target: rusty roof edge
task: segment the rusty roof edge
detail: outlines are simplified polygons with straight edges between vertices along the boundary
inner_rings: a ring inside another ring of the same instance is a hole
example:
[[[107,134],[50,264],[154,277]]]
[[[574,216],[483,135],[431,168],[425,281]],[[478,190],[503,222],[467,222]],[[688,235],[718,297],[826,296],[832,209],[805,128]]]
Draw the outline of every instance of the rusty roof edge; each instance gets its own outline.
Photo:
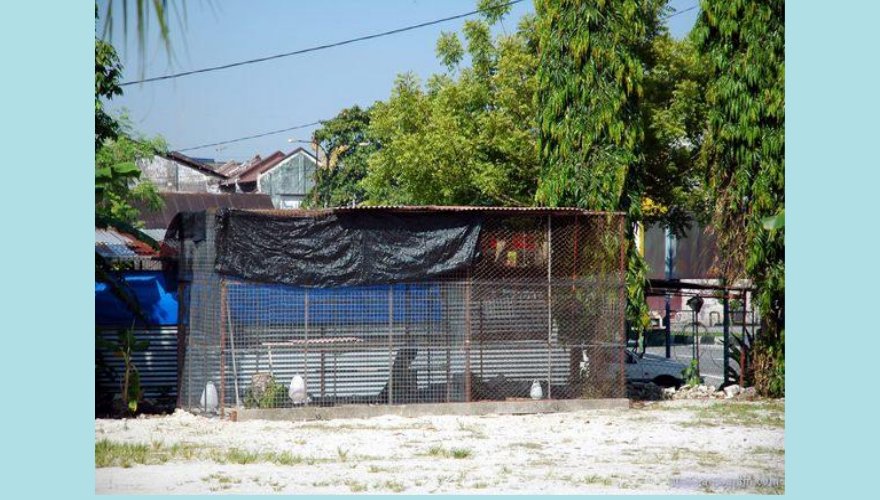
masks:
[[[421,212],[477,212],[481,211],[488,212],[513,213],[556,214],[612,215],[621,216],[626,214],[620,211],[597,211],[573,207],[518,207],[496,206],[454,206],[432,205],[413,206],[407,205],[380,205],[374,206],[338,207],[322,209],[234,209],[271,215],[288,216],[318,216],[342,213],[366,211],[414,213]]]

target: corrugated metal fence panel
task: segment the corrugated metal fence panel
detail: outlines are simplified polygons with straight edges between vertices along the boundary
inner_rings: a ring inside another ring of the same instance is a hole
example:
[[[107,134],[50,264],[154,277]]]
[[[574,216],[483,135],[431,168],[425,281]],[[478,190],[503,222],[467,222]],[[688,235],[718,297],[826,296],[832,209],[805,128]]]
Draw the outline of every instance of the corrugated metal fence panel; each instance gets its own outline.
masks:
[[[135,335],[138,340],[146,340],[150,342],[146,351],[133,354],[133,362],[139,373],[142,388],[145,399],[153,399],[163,397],[176,397],[177,391],[177,327],[162,327],[154,329],[141,329],[135,330]],[[121,358],[115,356],[108,350],[98,348],[97,352],[113,372],[112,377],[106,376],[100,377],[97,384],[99,388],[112,394],[120,392],[124,370],[124,364]],[[116,342],[119,329],[103,329],[98,333],[102,338],[110,342]]]

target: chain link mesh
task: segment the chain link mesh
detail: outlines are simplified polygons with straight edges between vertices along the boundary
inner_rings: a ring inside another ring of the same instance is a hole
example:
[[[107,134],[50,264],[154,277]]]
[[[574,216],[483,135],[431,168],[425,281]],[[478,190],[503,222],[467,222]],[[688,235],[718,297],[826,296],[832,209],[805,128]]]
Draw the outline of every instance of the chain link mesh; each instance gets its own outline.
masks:
[[[221,412],[232,406],[267,408],[353,404],[395,404],[543,399],[623,397],[625,393],[624,350],[624,229],[622,215],[612,214],[524,212],[520,214],[486,212],[479,241],[477,258],[471,268],[428,281],[329,288],[313,288],[246,282],[214,271],[215,233],[214,217],[208,213],[204,240],[183,237],[165,243],[176,250],[179,275],[184,283],[184,312],[180,331],[186,349],[178,406],[194,411]],[[291,216],[311,216],[315,214],[292,212]]]

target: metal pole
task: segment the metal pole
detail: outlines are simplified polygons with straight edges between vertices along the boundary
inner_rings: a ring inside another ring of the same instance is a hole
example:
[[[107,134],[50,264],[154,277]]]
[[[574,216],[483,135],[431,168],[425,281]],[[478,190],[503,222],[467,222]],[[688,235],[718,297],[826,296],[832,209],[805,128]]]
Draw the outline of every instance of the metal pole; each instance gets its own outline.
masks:
[[[547,399],[552,399],[551,389],[552,371],[552,278],[552,220],[549,214],[547,216],[547,312],[548,322],[547,345]]]
[[[304,296],[304,362],[303,360],[304,368],[303,378],[304,382],[305,390],[304,406],[308,406],[308,388],[309,384],[308,379],[309,364],[308,366],[309,344],[309,314],[310,304],[309,289],[305,287]]]
[[[226,326],[225,321],[227,304],[226,291],[226,283],[225,279],[221,279],[220,288],[221,297],[220,298],[220,385],[219,414],[222,419],[225,415],[225,353],[226,331]],[[208,399],[206,394],[206,404]]]
[[[470,358],[471,336],[471,299],[472,287],[470,270],[469,269],[467,274],[466,291],[465,318],[465,334],[466,334],[464,346],[465,350],[465,371],[464,375],[465,391],[465,402],[471,402],[471,362]]]
[[[723,291],[723,356],[723,376],[722,385],[726,385],[729,380],[729,361],[730,331],[729,308],[729,293],[726,287]]]
[[[177,296],[178,302],[177,339],[177,406],[183,408],[183,396],[184,387],[183,380],[185,371],[184,369],[186,350],[186,340],[187,342],[185,315],[185,284],[181,281],[178,285],[178,292]],[[187,384],[187,393],[189,388]]]
[[[394,378],[393,367],[393,320],[394,316],[393,301],[393,285],[389,285],[388,294],[388,312],[389,316],[388,321],[388,368],[389,372],[388,385],[388,403],[389,405],[393,404],[393,382]]]
[[[675,237],[670,228],[665,228],[664,240],[665,244],[664,271],[665,278],[668,282],[674,278],[675,270],[676,242]],[[671,297],[668,291],[665,294],[665,327],[666,347],[665,354],[667,359],[671,357],[671,347],[672,343],[671,334]]]

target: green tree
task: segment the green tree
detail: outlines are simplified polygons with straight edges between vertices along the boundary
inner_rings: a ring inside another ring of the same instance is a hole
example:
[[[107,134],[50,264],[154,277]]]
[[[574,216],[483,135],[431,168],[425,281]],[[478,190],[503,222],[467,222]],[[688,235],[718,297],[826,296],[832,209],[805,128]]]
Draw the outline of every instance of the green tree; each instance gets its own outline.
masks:
[[[307,199],[307,206],[316,207],[333,207],[361,203],[367,195],[360,183],[366,175],[368,158],[376,149],[376,144],[369,138],[368,131],[370,123],[370,110],[354,106],[343,110],[332,119],[322,122],[322,126],[314,132],[313,139],[331,156],[324,167],[318,169],[315,174],[315,185]]]
[[[115,138],[106,138],[96,152],[95,169],[95,212],[98,219],[110,225],[140,227],[139,211],[131,205],[134,200],[142,201],[153,210],[162,209],[162,201],[155,186],[148,180],[141,179],[141,172],[137,165],[138,160],[146,160],[168,149],[162,137],[149,138],[136,138],[127,118],[122,116],[112,120],[116,129]]]
[[[412,74],[399,75],[388,101],[378,103],[372,108],[369,135],[379,148],[369,157],[367,174],[362,183],[368,203],[496,205],[533,205],[539,164],[535,144],[534,108],[535,74],[537,63],[537,47],[534,36],[534,18],[528,15],[520,22],[515,33],[492,38],[489,24],[499,21],[509,7],[501,8],[504,2],[483,1],[478,5],[485,10],[481,19],[467,21],[464,26],[464,42],[454,33],[443,33],[437,43],[437,58],[447,66],[447,73],[430,76],[425,86]],[[461,63],[466,53],[472,64],[464,68]]]
[[[720,254],[725,256],[722,270],[728,279],[751,277],[757,290],[755,298],[762,317],[762,330],[755,347],[755,382],[758,390],[766,394],[784,394],[784,226],[772,224],[769,230],[763,227],[763,220],[784,212],[784,2],[780,0],[761,2],[728,2],[703,0],[702,9],[692,34],[695,42],[709,64],[710,78],[706,93],[709,106],[706,137],[702,145],[702,158],[708,168],[709,187],[714,196],[714,226],[720,228],[718,242]]]
[[[649,323],[645,298],[646,267],[634,244],[635,225],[642,221],[646,179],[646,127],[650,120],[645,107],[646,73],[655,64],[654,42],[663,31],[660,18],[665,9],[665,0],[538,0],[536,4],[538,19],[537,29],[540,57],[537,75],[538,122],[540,133],[538,145],[543,167],[536,198],[539,203],[551,206],[572,205],[594,210],[617,210],[625,212],[628,231],[626,287],[627,291],[627,318],[632,327],[641,332]]]
[[[645,74],[644,89],[641,111],[644,121],[644,138],[642,142],[644,169],[644,197],[642,201],[643,223],[659,223],[670,228],[678,235],[695,219],[705,223],[710,212],[708,204],[709,195],[705,181],[705,169],[699,159],[700,147],[703,141],[707,108],[703,92],[708,80],[706,65],[690,38],[675,40],[667,33],[661,33],[652,42],[652,65]]]

